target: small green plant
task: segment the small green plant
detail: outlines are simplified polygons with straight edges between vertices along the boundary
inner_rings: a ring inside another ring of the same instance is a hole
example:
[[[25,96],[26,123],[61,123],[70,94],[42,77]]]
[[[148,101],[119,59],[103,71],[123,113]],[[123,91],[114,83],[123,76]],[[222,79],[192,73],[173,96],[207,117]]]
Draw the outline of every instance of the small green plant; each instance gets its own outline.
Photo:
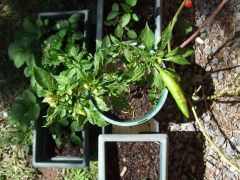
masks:
[[[24,67],[24,74],[30,81],[30,87],[20,95],[20,99],[15,102],[10,113],[9,121],[18,125],[21,129],[25,130],[31,127],[32,122],[38,120],[44,119],[44,126],[49,128],[58,147],[62,145],[65,132],[68,132],[72,142],[76,144],[81,144],[82,140],[77,133],[82,130],[87,122],[101,126],[108,124],[100,118],[99,111],[107,112],[111,109],[106,99],[107,96],[112,102],[114,106],[125,106],[126,104],[123,97],[130,92],[130,86],[134,84],[140,84],[145,88],[150,90],[149,98],[154,106],[158,100],[164,87],[166,85],[176,101],[179,108],[187,118],[189,115],[187,105],[183,92],[180,86],[180,78],[177,74],[174,69],[167,68],[163,65],[163,61],[183,65],[191,64],[186,58],[192,54],[192,50],[176,48],[171,51],[167,50],[167,46],[172,37],[172,32],[176,19],[171,22],[162,34],[160,42],[155,45],[155,34],[149,27],[147,23],[144,29],[139,34],[129,28],[132,21],[136,23],[139,19],[133,9],[137,2],[136,0],[126,0],[125,3],[114,3],[110,12],[107,17],[107,24],[115,27],[114,34],[109,34],[101,41],[97,41],[97,48],[95,53],[89,53],[87,47],[84,41],[84,35],[78,28],[79,14],[72,15],[68,20],[63,20],[53,23],[46,20],[37,19],[36,24],[26,19],[23,24],[24,30],[21,34],[17,35],[15,40],[9,47],[9,55],[17,68]],[[119,11],[121,6],[123,11]]]

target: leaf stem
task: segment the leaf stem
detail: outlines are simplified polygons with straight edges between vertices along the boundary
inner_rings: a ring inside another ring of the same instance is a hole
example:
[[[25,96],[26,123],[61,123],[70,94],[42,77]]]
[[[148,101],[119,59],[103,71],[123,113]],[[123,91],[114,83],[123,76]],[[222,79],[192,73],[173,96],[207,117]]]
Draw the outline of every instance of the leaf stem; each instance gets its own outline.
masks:
[[[221,151],[217,146],[211,139],[203,127],[197,114],[196,111],[195,107],[193,106],[190,100],[189,101],[189,102],[191,106],[192,111],[197,124],[198,124],[200,130],[203,134],[205,138],[210,145],[221,158],[223,161],[233,167],[236,171],[240,173],[240,171],[239,167],[238,167],[229,160]]]

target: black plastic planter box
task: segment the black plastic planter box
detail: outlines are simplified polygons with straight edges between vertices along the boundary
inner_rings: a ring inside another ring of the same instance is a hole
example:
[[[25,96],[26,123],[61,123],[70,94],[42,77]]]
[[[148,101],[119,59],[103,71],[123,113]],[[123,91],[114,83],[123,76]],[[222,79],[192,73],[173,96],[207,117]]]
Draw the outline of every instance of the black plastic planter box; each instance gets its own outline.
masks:
[[[35,125],[33,140],[33,158],[32,162],[34,167],[39,168],[39,167],[60,168],[83,168],[89,166],[89,141],[88,128],[87,125],[82,132],[83,144],[83,157],[69,156],[54,156],[55,143],[48,129],[49,128],[44,128],[42,123],[43,119],[38,119]],[[49,19],[49,21],[55,21],[69,18],[72,14],[79,13],[80,15],[79,26],[83,26],[84,32],[84,36],[87,47],[89,44],[89,10],[82,10],[80,11],[76,11],[56,12],[52,12],[40,13],[38,17],[44,19]]]

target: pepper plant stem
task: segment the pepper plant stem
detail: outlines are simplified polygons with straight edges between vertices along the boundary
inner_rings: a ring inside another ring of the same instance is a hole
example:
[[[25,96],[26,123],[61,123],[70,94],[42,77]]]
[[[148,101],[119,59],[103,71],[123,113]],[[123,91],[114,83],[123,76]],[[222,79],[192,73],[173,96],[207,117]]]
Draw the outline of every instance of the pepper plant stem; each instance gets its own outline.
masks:
[[[178,19],[179,14],[180,14],[184,7],[184,4],[186,0],[183,0],[183,1],[176,13],[173,18],[171,22],[171,29],[170,27],[171,31],[172,31]],[[169,40],[168,43],[168,52],[172,51],[171,50],[171,40]]]

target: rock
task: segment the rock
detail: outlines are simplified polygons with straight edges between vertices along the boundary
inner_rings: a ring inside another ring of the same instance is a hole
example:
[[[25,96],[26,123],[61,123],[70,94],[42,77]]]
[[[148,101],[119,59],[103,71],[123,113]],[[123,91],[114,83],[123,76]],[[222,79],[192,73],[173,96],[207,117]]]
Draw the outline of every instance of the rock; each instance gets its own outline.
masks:
[[[213,164],[208,161],[206,162],[206,166],[210,169],[214,167]]]
[[[218,74],[218,79],[221,80],[223,79],[223,72],[221,70]]]
[[[190,122],[187,126],[187,131],[195,131],[195,128],[193,124],[191,123]]]
[[[224,137],[220,137],[218,140],[217,144],[218,146],[219,147],[223,145],[225,141],[225,138]]]
[[[209,122],[211,118],[209,114],[208,114],[202,119],[206,122]]]
[[[226,149],[226,153],[230,156],[232,156],[234,152],[234,151],[231,146],[229,142],[228,141]]]
[[[211,69],[211,66],[209,65],[208,64],[205,70],[208,71],[212,70]]]
[[[202,44],[205,42],[199,37],[197,37],[196,40],[197,43]]]
[[[210,46],[205,46],[207,47],[203,49],[203,52],[208,55],[210,55],[212,52],[212,50]]]
[[[212,63],[212,64],[216,64],[216,66],[219,62],[218,58],[213,58]]]
[[[236,73],[240,73],[240,67],[236,67]]]

